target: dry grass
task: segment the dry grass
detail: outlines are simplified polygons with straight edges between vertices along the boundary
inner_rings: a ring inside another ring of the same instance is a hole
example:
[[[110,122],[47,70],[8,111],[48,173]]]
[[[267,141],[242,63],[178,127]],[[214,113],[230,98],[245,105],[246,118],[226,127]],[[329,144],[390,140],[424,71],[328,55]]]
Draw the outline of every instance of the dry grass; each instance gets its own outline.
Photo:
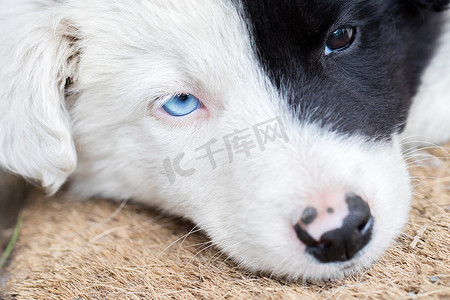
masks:
[[[416,178],[414,182],[416,194],[409,224],[395,246],[376,264],[364,273],[340,281],[317,284],[298,282],[290,283],[251,274],[239,268],[210,245],[207,238],[198,232],[189,234],[192,224],[160,215],[156,212],[136,205],[127,204],[124,208],[118,209],[121,204],[104,201],[81,202],[68,198],[49,199],[36,195],[23,214],[24,220],[22,232],[8,273],[5,297],[16,299],[167,299],[325,299],[371,299],[380,298],[403,299],[450,299],[450,163],[447,159],[427,158],[422,161],[416,157],[416,166],[410,170]],[[444,151],[437,149],[429,151],[436,157],[449,157]]]

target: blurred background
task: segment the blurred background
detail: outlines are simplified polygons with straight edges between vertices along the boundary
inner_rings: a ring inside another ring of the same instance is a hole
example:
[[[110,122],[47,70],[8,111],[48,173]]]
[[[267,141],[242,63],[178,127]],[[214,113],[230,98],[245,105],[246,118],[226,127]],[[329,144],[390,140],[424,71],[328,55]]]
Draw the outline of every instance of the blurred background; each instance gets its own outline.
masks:
[[[0,169],[0,256],[8,243],[17,221],[17,218],[21,208],[23,207],[26,201],[26,197],[31,188],[24,180],[15,176],[5,172]]]

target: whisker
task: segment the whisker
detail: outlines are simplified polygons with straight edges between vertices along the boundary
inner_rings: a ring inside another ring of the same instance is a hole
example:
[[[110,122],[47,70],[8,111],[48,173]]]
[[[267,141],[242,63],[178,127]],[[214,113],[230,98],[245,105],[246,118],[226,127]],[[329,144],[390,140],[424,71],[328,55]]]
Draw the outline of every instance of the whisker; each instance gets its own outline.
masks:
[[[95,229],[104,225],[108,223],[113,219],[124,209],[127,204],[129,200],[130,199],[124,199],[119,206],[112,214],[102,221],[93,225],[94,226],[89,227],[82,232],[85,233],[91,230]]]
[[[450,154],[448,149],[438,144],[430,142],[420,141],[413,141],[408,143],[416,143],[421,145],[418,146],[413,146],[410,148],[408,149],[414,149],[410,151],[416,152],[424,150],[428,150],[436,148],[441,150],[447,154],[450,158]],[[409,153],[404,150],[403,153],[404,155]],[[404,144],[402,145],[408,144],[406,143],[402,143]],[[415,149],[413,148],[418,147]]]
[[[405,165],[408,167],[412,167],[415,165],[413,164],[418,164],[418,163],[428,161],[435,160],[441,162],[439,163],[444,163],[439,159],[446,158],[444,157],[430,157],[422,159],[421,159],[410,162]],[[421,165],[417,165],[419,166]]]
[[[175,244],[181,240],[183,240],[180,246],[181,248],[181,246],[188,236],[197,232],[201,230],[202,229],[195,229],[199,226],[197,225],[196,225],[187,233],[183,235],[177,239],[168,246],[163,250],[161,251],[159,255],[161,255],[163,254],[170,248]]]
[[[192,263],[193,260],[201,253],[214,246],[214,245],[211,241],[210,243],[201,249],[190,258],[190,259],[186,264],[186,266]]]

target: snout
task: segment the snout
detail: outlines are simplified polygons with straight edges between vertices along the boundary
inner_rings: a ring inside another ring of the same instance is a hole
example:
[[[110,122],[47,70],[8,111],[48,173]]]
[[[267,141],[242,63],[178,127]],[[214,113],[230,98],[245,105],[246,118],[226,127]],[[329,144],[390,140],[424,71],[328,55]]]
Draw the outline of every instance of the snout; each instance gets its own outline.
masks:
[[[329,193],[313,199],[312,204],[303,211],[301,218],[294,228],[300,241],[306,246],[306,252],[311,255],[322,263],[341,262],[350,260],[367,245],[371,238],[374,220],[367,202],[359,196],[353,193]]]

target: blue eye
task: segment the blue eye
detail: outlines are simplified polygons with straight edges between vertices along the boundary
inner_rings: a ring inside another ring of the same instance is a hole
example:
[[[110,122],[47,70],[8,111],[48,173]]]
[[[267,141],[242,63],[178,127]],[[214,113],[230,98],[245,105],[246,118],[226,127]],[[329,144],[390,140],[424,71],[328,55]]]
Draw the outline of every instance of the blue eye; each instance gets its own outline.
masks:
[[[188,115],[201,108],[202,105],[199,99],[189,94],[181,94],[171,97],[163,107],[163,109],[169,114],[176,117],[180,117]]]

